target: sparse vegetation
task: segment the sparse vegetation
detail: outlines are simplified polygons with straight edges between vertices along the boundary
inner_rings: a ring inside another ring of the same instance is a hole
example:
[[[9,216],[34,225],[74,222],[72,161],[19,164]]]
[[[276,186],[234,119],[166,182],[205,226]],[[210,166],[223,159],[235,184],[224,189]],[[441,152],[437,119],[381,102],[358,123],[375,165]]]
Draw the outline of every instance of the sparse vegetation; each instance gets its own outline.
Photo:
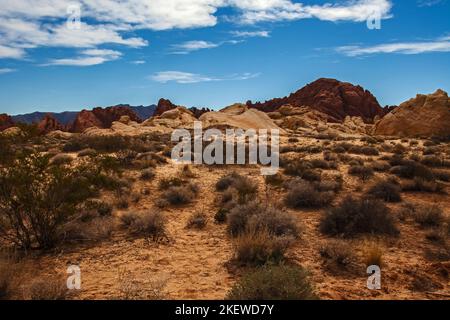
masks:
[[[208,220],[208,218],[206,214],[202,211],[197,211],[199,212],[194,212],[189,218],[187,224],[187,228],[189,228],[202,229],[206,227]]]
[[[394,179],[387,179],[383,180],[377,182],[368,189],[367,194],[372,197],[383,200],[387,202],[401,202],[401,188],[398,182]]]
[[[243,278],[235,284],[228,294],[226,299],[235,300],[314,300],[318,299],[314,292],[314,289],[308,278],[308,273],[302,267],[282,265],[280,266],[265,266],[250,272],[242,277]]]
[[[164,215],[159,210],[154,209],[141,212],[129,211],[120,216],[121,221],[123,226],[129,230],[131,234],[141,236],[150,237],[154,239],[158,239],[162,237],[166,237],[166,225],[167,221]]]
[[[365,199],[355,199],[351,197],[346,197],[340,204],[335,207],[330,208],[322,219],[320,225],[320,230],[325,234],[335,236],[354,237],[363,234],[373,234],[398,235],[398,231],[395,225],[394,220],[389,209],[384,203],[379,200]]]
[[[322,191],[316,187],[311,183],[307,181],[299,180],[295,180],[288,185],[288,192],[285,198],[285,202],[287,206],[298,209],[301,208],[318,208],[326,206],[331,203],[334,197],[334,191]],[[321,183],[319,186],[323,186]]]
[[[357,176],[362,180],[365,181],[370,179],[374,174],[373,168],[361,165],[351,165],[348,171],[349,174]]]

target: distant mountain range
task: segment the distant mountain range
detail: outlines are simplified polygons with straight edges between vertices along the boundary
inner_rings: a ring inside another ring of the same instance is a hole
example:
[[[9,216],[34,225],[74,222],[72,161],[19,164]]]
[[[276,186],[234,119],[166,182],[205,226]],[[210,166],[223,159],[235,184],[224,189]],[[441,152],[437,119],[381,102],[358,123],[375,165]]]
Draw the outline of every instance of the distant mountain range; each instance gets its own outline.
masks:
[[[46,115],[51,115],[55,119],[61,124],[65,126],[69,126],[75,121],[80,111],[67,111],[65,112],[56,113],[54,112],[36,112],[25,114],[11,116],[12,120],[16,123],[27,123],[25,124],[40,123],[44,119]],[[131,106],[126,104],[114,106],[117,107],[126,107],[131,109],[141,120],[145,120],[151,117],[155,112],[157,105],[141,106]]]

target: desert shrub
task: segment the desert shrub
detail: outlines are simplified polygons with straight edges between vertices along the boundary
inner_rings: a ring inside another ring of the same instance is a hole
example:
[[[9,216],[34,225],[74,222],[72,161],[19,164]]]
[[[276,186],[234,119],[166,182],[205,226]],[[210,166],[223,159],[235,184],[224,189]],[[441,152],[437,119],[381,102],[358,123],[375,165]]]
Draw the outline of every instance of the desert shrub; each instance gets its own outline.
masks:
[[[34,300],[65,300],[68,295],[68,291],[65,279],[62,277],[52,277],[48,277],[40,278],[35,280],[31,283],[27,289],[27,298]]]
[[[253,201],[248,203],[236,206],[229,212],[227,218],[228,224],[227,228],[229,233],[235,238],[249,228],[252,228],[256,230],[266,230],[276,236],[288,236],[297,237],[300,232],[293,216],[287,212],[275,208],[270,206],[265,206],[257,201]]]
[[[362,253],[365,265],[368,266],[376,265],[377,266],[382,267],[383,263],[383,249],[381,245],[376,242],[369,242],[367,241],[363,243]]]
[[[320,181],[321,179],[321,175],[319,172],[315,170],[310,162],[302,160],[294,160],[287,163],[284,169],[285,174],[293,176],[296,176],[305,180],[312,181]]]
[[[232,186],[236,179],[239,179],[240,175],[235,172],[230,173],[232,174],[228,174],[220,178],[216,183],[216,190],[219,191],[223,191],[227,189]]]
[[[433,170],[433,174],[437,180],[443,181],[446,182],[450,182],[450,173],[443,170]]]
[[[87,200],[84,206],[87,210],[94,210],[97,215],[101,216],[110,216],[112,213],[113,208],[112,205],[106,202],[99,200]]]
[[[81,216],[78,220],[72,221],[64,225],[58,234],[59,244],[75,243],[84,242],[95,242],[103,240],[109,238],[115,228],[114,220],[109,217],[95,217],[84,222]]]
[[[421,163],[424,165],[431,167],[442,167],[444,163],[444,159],[434,155],[426,155],[422,158]]]
[[[406,147],[401,144],[397,144],[393,147],[392,152],[392,153],[400,155],[405,153],[409,150]]]
[[[127,212],[120,216],[121,224],[128,229],[131,234],[136,235],[142,236],[151,237],[155,239],[166,236],[166,227],[167,221],[164,215],[160,211],[156,210],[149,210],[141,212],[135,212],[133,211]]]
[[[338,272],[346,269],[356,261],[356,258],[354,254],[354,249],[350,245],[343,241],[330,241],[321,247],[319,252],[321,256],[325,261],[325,266],[329,271],[334,272]]]
[[[123,210],[129,208],[129,204],[130,200],[128,196],[126,195],[121,195],[116,198],[115,203],[116,208]]]
[[[310,161],[312,167],[315,168],[325,169],[329,169],[329,165],[328,161],[326,161],[322,159],[314,159]]]
[[[207,215],[203,212],[201,211],[197,211],[199,212],[194,212],[189,218],[187,224],[187,228],[191,228],[202,229],[207,226],[208,219]]]
[[[164,177],[159,181],[158,188],[161,190],[165,190],[172,187],[177,187],[186,184],[186,181],[181,179],[177,177]]]
[[[248,265],[263,265],[270,262],[273,263],[278,263],[282,261],[286,251],[292,242],[294,238],[286,236],[275,236],[265,229],[248,228],[245,232],[240,233],[234,240],[235,256],[237,262]]]
[[[371,178],[374,174],[373,168],[361,165],[351,165],[349,168],[348,173],[352,175],[357,176],[362,180],[365,181]]]
[[[235,284],[227,295],[227,299],[234,300],[314,300],[318,299],[314,292],[313,287],[309,280],[308,274],[302,267],[281,265],[282,266],[266,266],[255,270],[246,274]]]
[[[334,161],[333,162],[338,160],[338,157],[336,153],[333,153],[327,150],[323,152],[323,159],[326,161],[330,161],[330,162]]]
[[[409,192],[423,192],[438,193],[442,193],[444,190],[444,186],[440,183],[433,180],[427,180],[420,178],[416,177],[411,181],[404,182],[402,185],[402,191]]]
[[[191,203],[193,199],[197,196],[199,190],[197,185],[191,184],[186,184],[188,185],[170,187],[163,193],[161,198],[167,202],[172,205],[181,205]]]
[[[186,164],[187,165],[183,165],[180,170],[180,175],[184,178],[194,178],[195,176],[194,172],[192,171],[192,167],[190,165]]]
[[[98,185],[95,179],[97,172],[91,167],[70,168],[57,166],[50,166],[49,156],[35,154],[25,158],[18,159],[12,167],[0,171],[0,235],[20,247],[27,248],[37,247],[47,249],[52,247],[56,244],[58,231],[62,225],[74,218],[78,204],[97,194]]]
[[[433,229],[426,233],[425,237],[428,240],[435,243],[445,245],[447,241],[449,234],[447,230],[444,229],[446,228],[433,228]]]
[[[436,205],[422,205],[414,209],[413,216],[413,220],[417,223],[422,227],[438,227],[442,225],[445,221],[445,216],[444,216],[442,208]]]
[[[416,177],[421,178],[425,180],[433,180],[434,178],[433,172],[428,168],[421,164],[411,160],[404,160],[401,165],[398,165],[391,168],[389,172],[402,178],[411,179]]]
[[[374,162],[370,164],[370,166],[374,171],[379,172],[383,172],[388,171],[391,167],[391,166],[388,162],[384,161],[374,161]]]
[[[140,179],[146,181],[152,180],[156,175],[154,170],[150,168],[142,170],[142,171],[140,175]]]
[[[288,140],[288,142],[293,143],[299,142],[298,138],[294,137],[290,137]]]
[[[382,180],[377,182],[369,188],[366,194],[374,198],[381,199],[387,202],[401,202],[401,188],[397,181],[391,179]]]
[[[320,222],[320,229],[322,233],[334,236],[354,237],[363,234],[376,234],[397,235],[398,231],[396,227],[390,211],[388,207],[384,203],[379,200],[369,199],[355,199],[351,197],[346,197],[340,204],[335,207],[330,208]]]
[[[423,151],[423,155],[433,155],[439,152],[439,147],[437,146],[433,146],[429,147],[426,147]]]
[[[367,155],[370,156],[375,156],[379,155],[379,150],[374,147],[365,146],[361,148],[361,154]]]
[[[106,152],[110,153],[119,151],[129,149],[131,144],[129,138],[121,136],[116,135],[104,136],[80,136],[73,137],[73,138],[66,143],[63,148],[63,151],[68,152],[76,152],[87,148],[95,150],[99,152]]]
[[[289,184],[288,188],[289,188],[288,192],[285,197],[285,201],[286,205],[292,208],[319,208],[330,204],[334,197],[334,192],[326,191],[320,191],[312,184],[306,181],[301,181],[296,180]]]
[[[228,210],[224,208],[220,208],[216,213],[214,216],[214,218],[215,222],[221,224],[221,223],[225,223],[227,220],[227,215],[229,211]]]
[[[284,177],[281,173],[277,172],[277,173],[273,175],[269,175],[265,176],[265,183],[274,186],[278,186],[282,185],[284,181]]]
[[[244,177],[237,179],[233,183],[232,187],[236,190],[238,197],[238,202],[241,203],[245,203],[249,201],[254,200],[257,196],[258,189],[258,185],[255,182],[248,178]]]
[[[78,157],[93,157],[97,156],[97,151],[93,149],[87,148],[88,149],[84,149],[78,152]]]
[[[71,156],[67,154],[58,154],[51,158],[50,163],[52,165],[61,165],[70,164],[73,160],[72,156]]]

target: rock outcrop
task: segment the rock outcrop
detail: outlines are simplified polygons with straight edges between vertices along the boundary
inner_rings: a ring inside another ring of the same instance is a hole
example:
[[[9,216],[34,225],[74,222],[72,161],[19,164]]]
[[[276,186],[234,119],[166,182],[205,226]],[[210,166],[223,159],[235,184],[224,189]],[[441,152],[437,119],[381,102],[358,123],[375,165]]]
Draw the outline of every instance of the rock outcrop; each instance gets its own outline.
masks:
[[[40,133],[45,134],[56,130],[65,131],[66,127],[64,126],[55,119],[51,114],[48,114],[44,116],[44,117],[38,124],[38,129]]]
[[[82,110],[77,116],[75,120],[70,129],[71,132],[82,132],[88,128],[92,127],[103,128],[110,128],[113,122],[119,120],[123,116],[128,116],[131,121],[141,122],[141,120],[129,107],[121,106],[113,106],[115,107],[101,108],[95,108],[91,111],[86,110]]]
[[[159,101],[155,111],[153,115],[155,117],[161,116],[164,113],[171,110],[181,107],[172,103],[171,101],[167,99],[161,98]],[[186,109],[188,110],[192,113],[194,117],[198,119],[202,115],[205,113],[212,111],[208,108],[202,108],[193,107]]]
[[[0,114],[0,131],[2,131],[9,128],[14,126],[15,125],[13,120],[9,115],[5,114]]]
[[[287,97],[270,100],[263,103],[255,103],[247,102],[247,106],[266,112],[273,112],[278,110],[281,106],[289,104],[294,107],[298,107],[307,106],[315,110],[322,112],[328,116],[328,121],[335,122],[343,122],[347,116],[355,117],[360,117],[366,122],[372,122],[375,116],[383,117],[386,113],[377,100],[369,91],[365,90],[360,86],[355,86],[349,83],[341,82],[337,80],[322,78],[308,85]]]
[[[373,133],[377,135],[408,137],[450,136],[450,100],[447,93],[438,89],[435,93],[428,95],[418,95],[414,98],[403,103],[375,124]]]

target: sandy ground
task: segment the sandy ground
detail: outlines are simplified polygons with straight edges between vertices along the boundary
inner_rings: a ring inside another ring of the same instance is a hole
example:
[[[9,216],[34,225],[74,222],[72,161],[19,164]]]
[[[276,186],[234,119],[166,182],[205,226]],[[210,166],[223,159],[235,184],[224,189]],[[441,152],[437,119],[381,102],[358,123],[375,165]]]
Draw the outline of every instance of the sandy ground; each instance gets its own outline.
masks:
[[[192,168],[195,175],[193,179],[200,187],[200,196],[191,204],[183,207],[162,209],[168,219],[169,242],[156,243],[140,238],[133,238],[119,228],[110,239],[94,244],[78,245],[61,249],[56,253],[51,253],[27,259],[26,263],[33,268],[32,277],[39,277],[43,275],[64,274],[68,265],[80,265],[83,288],[72,298],[79,299],[107,299],[123,297],[119,275],[127,271],[130,277],[139,283],[141,290],[151,290],[155,281],[165,281],[164,295],[168,299],[223,299],[232,285],[238,278],[240,272],[229,268],[229,262],[233,255],[232,243],[226,233],[226,226],[214,223],[213,217],[217,210],[215,184],[217,180],[232,169],[220,167],[197,166]],[[288,253],[289,260],[307,267],[321,299],[450,299],[449,277],[442,274],[443,269],[449,270],[449,262],[430,261],[426,256],[426,251],[438,247],[424,238],[426,232],[410,221],[398,223],[401,235],[398,239],[377,239],[384,247],[384,264],[382,268],[382,290],[370,290],[366,288],[367,276],[364,267],[357,268],[353,274],[333,275],[325,269],[319,251],[320,247],[330,239],[320,234],[318,226],[323,210],[289,210],[295,215],[302,230],[302,236]],[[133,187],[136,192],[145,187],[150,189],[150,194],[126,210],[145,210],[153,207],[161,192],[156,186],[160,177],[177,175],[180,168],[171,164],[157,167],[157,178],[150,182],[143,182],[137,179]],[[272,187],[266,194],[264,181],[258,167],[237,167],[233,169],[258,181],[260,198],[269,195],[270,201],[279,201],[285,192]],[[446,195],[420,193],[402,193],[404,201],[431,203],[436,203],[443,207],[446,213],[450,215],[450,197]],[[417,274],[430,276],[441,288],[432,292],[416,292],[411,289],[411,284]],[[186,229],[186,221],[195,210],[203,210],[210,218],[205,229],[201,230]],[[345,184],[336,201],[348,194],[357,195],[353,188],[359,184],[358,180],[345,174]],[[344,240],[352,243],[356,254],[360,255],[366,239]],[[115,210],[113,215],[120,216],[125,210]],[[340,171],[346,172],[347,165],[341,165]],[[138,172],[131,172],[130,176],[137,177]],[[399,204],[389,205],[394,208]]]

